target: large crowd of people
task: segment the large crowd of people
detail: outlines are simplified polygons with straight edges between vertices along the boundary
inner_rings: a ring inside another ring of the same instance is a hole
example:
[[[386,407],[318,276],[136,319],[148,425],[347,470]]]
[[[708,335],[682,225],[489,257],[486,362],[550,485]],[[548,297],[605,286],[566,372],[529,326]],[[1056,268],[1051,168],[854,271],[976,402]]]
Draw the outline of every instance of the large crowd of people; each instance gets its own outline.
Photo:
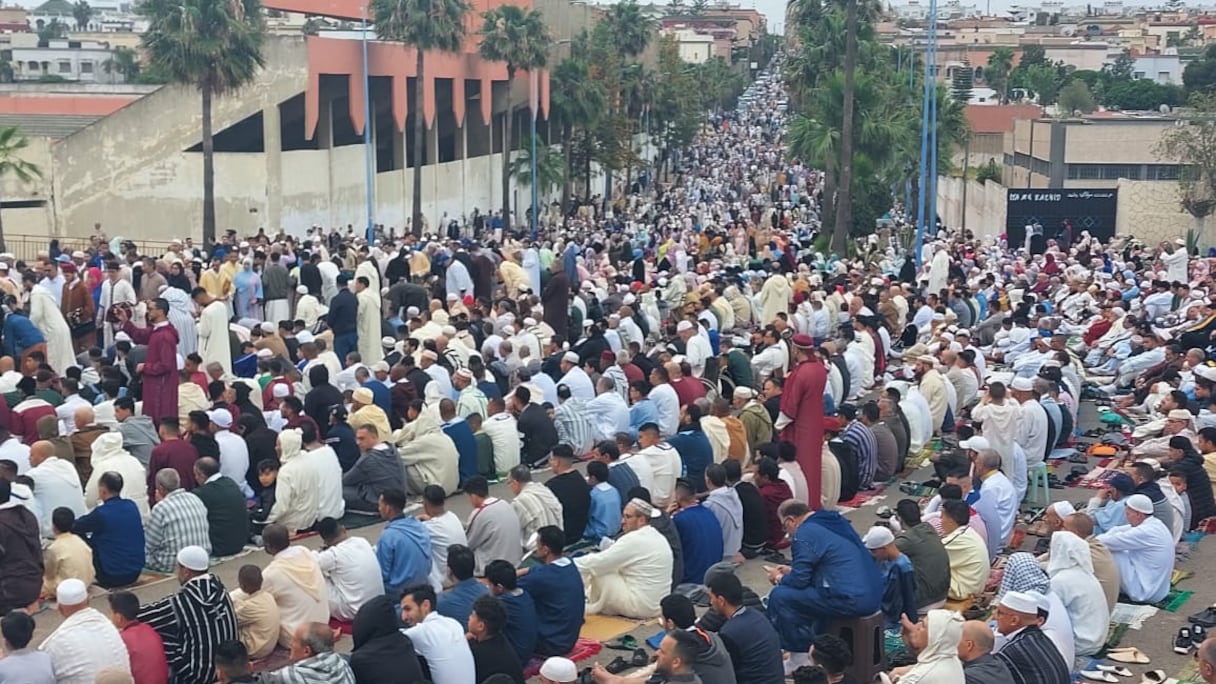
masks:
[[[159,256],[98,234],[82,249],[51,248],[28,263],[0,253],[3,315],[0,400],[0,682],[203,684],[218,682],[520,682],[535,658],[541,682],[847,682],[855,646],[834,635],[835,624],[878,617],[891,638],[901,637],[910,663],[887,674],[905,683],[1061,684],[1102,648],[1115,601],[1154,603],[1167,596],[1177,540],[1216,514],[1216,367],[1207,361],[1216,327],[1209,262],[1170,242],[1154,247],[1064,231],[1025,246],[940,228],[916,255],[891,236],[866,238],[851,256],[816,251],[823,177],[785,154],[779,56],[738,111],[716,113],[676,163],[672,182],[628,191],[529,234],[493,216],[422,237],[315,229],[306,236],[225,234],[210,250],[179,240]],[[1108,446],[1122,456],[1086,505],[1052,502],[1046,463],[1076,454],[1082,393],[1096,397],[1129,428]],[[660,620],[665,629],[651,675],[621,674],[648,661],[645,651],[581,673],[569,656],[587,614]],[[935,496],[901,499],[880,525],[859,534],[838,506],[931,461]],[[1049,541],[1039,557],[1009,547],[1022,509],[1039,509]],[[1198,649],[1202,675],[1216,682],[1216,648],[1201,628],[1179,635],[1175,651]],[[271,561],[240,566],[237,587],[224,586],[211,566],[254,545]],[[173,574],[181,589],[143,606],[130,586]],[[735,569],[763,557],[772,591],[743,585]],[[343,525],[358,513],[384,521],[375,545]],[[40,645],[31,643],[39,612],[52,604],[63,620]],[[250,675],[276,649],[289,654],[282,668]],[[348,627],[350,656],[335,654],[335,625]],[[447,508],[452,496],[465,496],[472,510],[464,521]],[[959,614],[966,608],[994,610],[994,626]],[[491,495],[491,485],[506,480],[510,500]],[[315,532],[323,544],[316,552],[298,542]],[[96,590],[109,590],[102,611],[89,602]]]

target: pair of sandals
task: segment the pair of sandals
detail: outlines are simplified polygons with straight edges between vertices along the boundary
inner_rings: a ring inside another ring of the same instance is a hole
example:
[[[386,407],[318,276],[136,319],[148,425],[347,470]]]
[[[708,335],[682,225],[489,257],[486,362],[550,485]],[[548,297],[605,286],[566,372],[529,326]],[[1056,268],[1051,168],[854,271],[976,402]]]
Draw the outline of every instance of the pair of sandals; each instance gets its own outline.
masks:
[[[1080,673],[1085,680],[1098,682],[1115,683],[1121,681],[1116,677],[1130,677],[1134,675],[1127,667],[1100,664],[1093,670],[1087,670]],[[1164,684],[1169,680],[1164,670],[1153,670],[1143,674],[1140,684]]]
[[[650,657],[645,650],[641,648],[637,648],[633,652],[628,660],[622,656],[618,656],[604,668],[611,674],[617,675],[631,668],[642,667],[650,663]]]

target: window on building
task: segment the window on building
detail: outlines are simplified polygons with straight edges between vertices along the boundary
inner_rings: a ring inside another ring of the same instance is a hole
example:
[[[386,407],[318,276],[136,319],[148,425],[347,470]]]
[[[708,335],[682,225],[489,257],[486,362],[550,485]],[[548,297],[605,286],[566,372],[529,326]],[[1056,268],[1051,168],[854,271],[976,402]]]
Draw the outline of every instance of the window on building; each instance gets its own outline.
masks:
[[[1141,71],[1135,71],[1137,72],[1133,72],[1133,77],[1135,80],[1139,80],[1144,78],[1145,76],[1145,72]]]
[[[81,63],[80,68],[81,73],[86,74],[92,74],[94,71],[94,63],[86,61]]]
[[[1172,82],[1172,78],[1170,72],[1166,71],[1160,71],[1157,75],[1157,81],[1160,82],[1168,83]]]
[[[27,64],[27,68],[31,71],[38,71],[40,68],[38,61],[30,60]]]
[[[70,61],[66,60],[62,60],[58,62],[57,69],[59,74],[70,74],[72,70],[72,66]]]

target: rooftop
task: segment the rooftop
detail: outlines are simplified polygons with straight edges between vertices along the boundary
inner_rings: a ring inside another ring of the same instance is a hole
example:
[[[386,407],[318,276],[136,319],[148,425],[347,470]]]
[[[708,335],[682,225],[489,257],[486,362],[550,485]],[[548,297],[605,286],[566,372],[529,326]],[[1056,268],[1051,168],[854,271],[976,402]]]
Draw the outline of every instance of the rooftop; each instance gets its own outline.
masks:
[[[1029,104],[1015,104],[1011,105],[967,105],[965,109],[965,115],[972,132],[976,134],[987,134],[1012,132],[1015,119],[1038,118],[1042,113],[1042,108],[1037,105]]]
[[[66,137],[104,117],[100,115],[41,115],[19,114],[0,114],[0,126],[7,127],[11,126],[17,128],[25,135],[29,137],[48,137],[56,139]]]

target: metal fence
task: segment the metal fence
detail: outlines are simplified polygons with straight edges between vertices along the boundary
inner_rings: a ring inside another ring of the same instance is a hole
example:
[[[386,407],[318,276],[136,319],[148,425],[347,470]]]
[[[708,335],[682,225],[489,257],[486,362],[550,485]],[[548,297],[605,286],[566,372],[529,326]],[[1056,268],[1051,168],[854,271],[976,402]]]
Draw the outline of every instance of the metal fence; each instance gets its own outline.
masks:
[[[14,254],[17,259],[28,263],[37,259],[39,255],[48,253],[51,239],[58,239],[60,250],[69,253],[78,250],[87,251],[91,242],[89,237],[63,237],[11,234],[5,233],[4,238],[4,251]],[[132,242],[137,246],[139,254],[147,254],[158,256],[168,251],[170,243],[166,241],[123,239],[127,242]]]

